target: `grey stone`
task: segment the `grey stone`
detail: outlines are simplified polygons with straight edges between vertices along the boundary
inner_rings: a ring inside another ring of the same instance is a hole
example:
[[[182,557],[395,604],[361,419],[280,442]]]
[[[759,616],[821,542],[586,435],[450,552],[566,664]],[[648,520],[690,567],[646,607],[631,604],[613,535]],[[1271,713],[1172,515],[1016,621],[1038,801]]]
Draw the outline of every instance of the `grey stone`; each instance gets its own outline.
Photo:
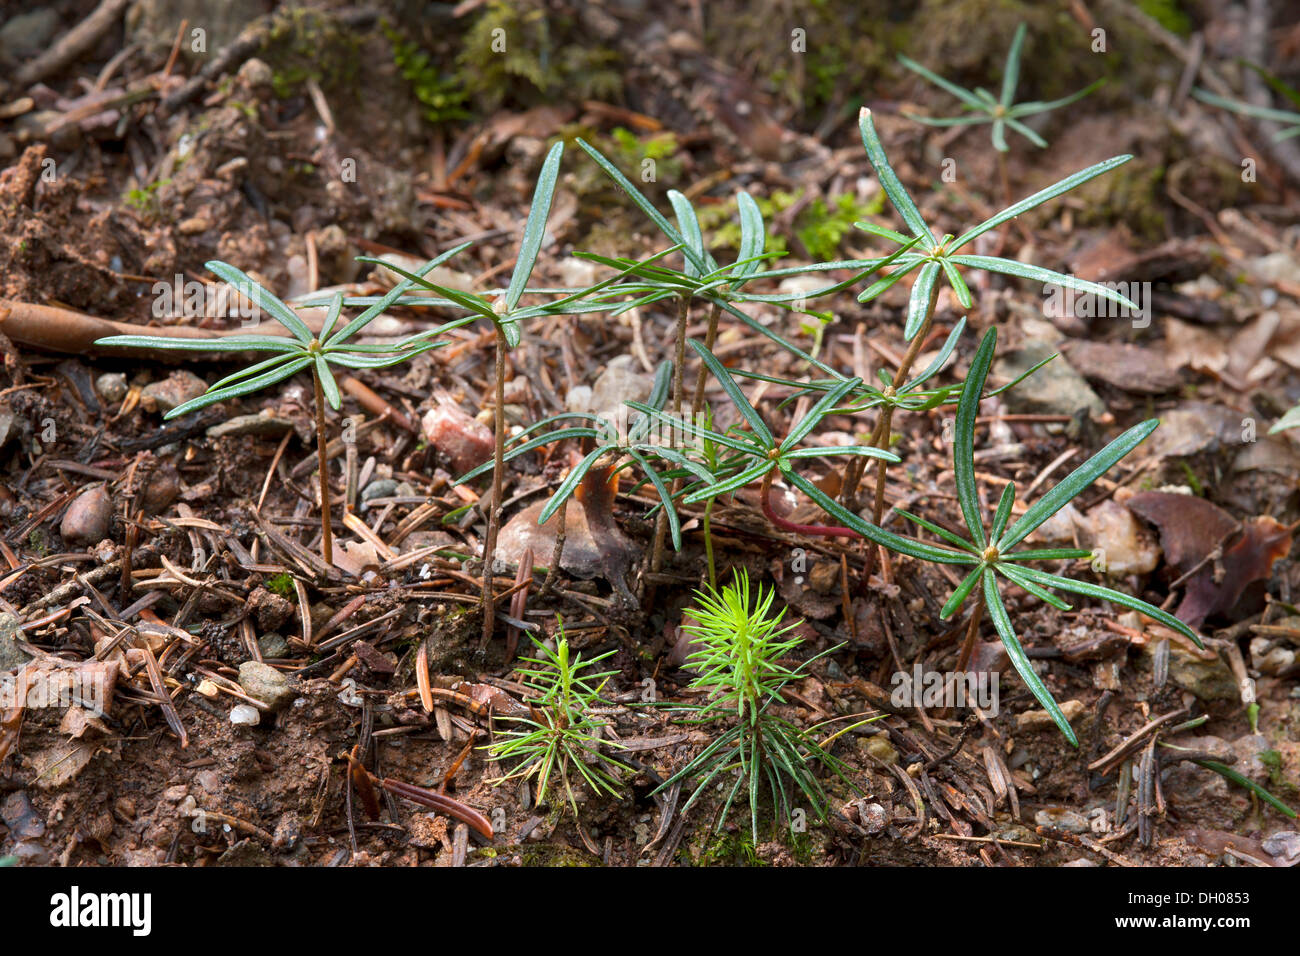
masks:
[[[32,657],[17,646],[17,641],[21,634],[20,628],[21,622],[17,616],[9,613],[0,613],[0,672],[16,670],[23,667]]]
[[[270,632],[265,634],[258,639],[259,650],[264,658],[279,659],[288,657],[291,652],[287,641],[284,636],[277,632]]]
[[[1262,841],[1262,847],[1269,855],[1289,863],[1300,858],[1300,832],[1293,831],[1281,831],[1266,838]]]
[[[0,50],[16,61],[27,60],[44,51],[58,29],[60,19],[58,11],[51,7],[41,7],[29,12],[16,15],[8,19],[0,29]]]
[[[295,698],[296,693],[287,677],[269,665],[255,661],[247,661],[239,666],[239,684],[249,696],[267,705],[273,710],[278,710],[288,705]]]
[[[1077,811],[1065,808],[1051,808],[1038,811],[1035,815],[1035,823],[1039,826],[1052,827],[1072,833],[1085,833],[1089,831],[1089,824],[1086,818]]]
[[[95,385],[99,397],[109,404],[117,404],[124,399],[128,391],[128,384],[126,376],[121,373],[113,373],[109,372],[98,376]]]
[[[266,413],[235,416],[206,430],[207,437],[217,438],[225,436],[237,436],[280,437],[294,429],[293,421]]]
[[[362,491],[360,497],[362,502],[367,502],[375,498],[390,497],[396,494],[399,484],[397,480],[390,478],[386,479],[377,479],[370,482]]]
[[[1190,692],[1200,699],[1206,701],[1218,700],[1229,701],[1240,700],[1240,694],[1235,678],[1222,658],[1217,655],[1211,660],[1203,660],[1194,652],[1171,641],[1169,657],[1169,679],[1175,684]],[[1143,653],[1150,654],[1155,650],[1154,642],[1143,646]]]
[[[1007,405],[1012,411],[1073,416],[1083,408],[1094,418],[1099,417],[1105,412],[1104,404],[1082,376],[1060,354],[1005,394]],[[996,362],[995,370],[997,375],[1009,380],[1014,379],[1039,362],[1056,352],[1054,348],[1043,342],[1030,340],[1019,349],[1005,353]]]
[[[141,395],[142,403],[148,408],[154,408],[163,414],[203,394],[207,389],[207,382],[187,370],[177,370],[162,381],[154,382],[142,389]]]

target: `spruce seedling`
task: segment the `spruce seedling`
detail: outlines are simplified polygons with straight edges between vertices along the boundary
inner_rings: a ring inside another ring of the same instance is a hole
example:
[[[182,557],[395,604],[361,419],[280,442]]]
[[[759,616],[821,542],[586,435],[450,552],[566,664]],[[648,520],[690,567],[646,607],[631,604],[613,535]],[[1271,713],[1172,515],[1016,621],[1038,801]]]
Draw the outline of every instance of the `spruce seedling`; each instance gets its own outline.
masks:
[[[618,671],[588,672],[594,665],[614,654],[613,650],[584,662],[581,653],[572,653],[561,624],[555,651],[534,637],[540,656],[523,660],[534,667],[522,670],[521,682],[539,696],[530,702],[531,716],[505,718],[512,725],[502,732],[502,739],[487,748],[495,759],[519,761],[507,775],[493,783],[522,778],[535,780],[535,803],[544,804],[549,790],[560,784],[576,819],[578,812],[571,772],[575,771],[594,792],[617,797],[622,786],[617,774],[629,768],[603,751],[604,746],[621,750],[623,745],[602,738],[606,722],[593,715],[595,708],[611,706],[599,696],[605,684]]]
[[[404,294],[419,278],[467,246],[468,242],[436,257],[336,331],[344,302],[340,295],[331,297],[321,333],[315,334],[292,308],[236,267],[214,259],[206,267],[282,325],[290,335],[241,335],[209,339],[181,339],[143,334],[113,336],[97,340],[96,345],[237,354],[249,352],[270,352],[272,357],[249,366],[218,381],[202,395],[172,409],[164,417],[169,420],[222,401],[254,393],[286,379],[302,370],[310,370],[314,381],[315,415],[322,525],[322,554],[327,565],[332,565],[331,502],[328,475],[325,403],[337,412],[341,407],[341,395],[330,366],[352,369],[375,369],[396,365],[422,353],[448,344],[436,338],[444,332],[464,324],[465,320],[453,322],[390,344],[360,344],[351,340]]]
[[[682,810],[683,814],[708,790],[715,779],[735,776],[715,824],[720,832],[737,797],[744,791],[748,797],[752,839],[758,843],[758,797],[764,779],[780,819],[790,819],[793,791],[804,795],[821,821],[828,818],[828,796],[812,769],[817,763],[837,774],[851,788],[842,763],[820,746],[811,734],[773,713],[772,705],[780,701],[783,687],[802,677],[811,660],[791,669],[781,662],[803,642],[792,633],[800,622],[784,623],[786,609],[773,613],[774,592],[759,586],[752,597],[748,574],[740,568],[731,583],[716,591],[696,591],[696,604],[684,613],[694,622],[682,626],[696,644],[686,663],[697,674],[690,686],[710,692],[707,704],[690,707],[695,721],[706,722],[735,717],[735,723],[660,787],[660,791],[684,779],[697,778],[698,783]]]

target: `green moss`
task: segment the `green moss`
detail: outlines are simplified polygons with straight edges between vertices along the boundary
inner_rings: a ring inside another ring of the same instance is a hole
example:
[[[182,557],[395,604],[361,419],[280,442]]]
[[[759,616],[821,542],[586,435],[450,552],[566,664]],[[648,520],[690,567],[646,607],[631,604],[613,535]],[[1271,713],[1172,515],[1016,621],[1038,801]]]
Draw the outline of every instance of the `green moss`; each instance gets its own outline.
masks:
[[[735,834],[722,833],[709,840],[707,836],[709,831],[704,830],[706,842],[697,858],[697,866],[736,866],[759,867],[769,865],[758,856],[755,845],[740,830]]]
[[[309,79],[315,81],[326,91],[356,93],[358,83],[361,42],[357,33],[340,24],[335,17],[325,12],[290,6],[279,11],[270,29],[263,56],[272,69],[272,86],[276,95],[283,98],[296,94]]]
[[[1177,0],[1138,0],[1138,8],[1172,33],[1182,36],[1186,36],[1190,34],[1192,27],[1190,18],[1181,8]]]
[[[528,104],[544,102],[549,97],[561,94],[571,100],[616,98],[622,88],[617,54],[576,36],[576,22],[570,17],[550,10],[535,0],[491,0],[465,36],[458,64],[465,81],[465,90],[477,105],[490,112],[510,100]]]
[[[157,218],[161,211],[158,192],[164,187],[171,183],[171,179],[167,178],[129,190],[123,195],[123,202],[147,220],[151,221]]]
[[[1284,776],[1282,756],[1278,750],[1261,751],[1258,756],[1260,761],[1269,771],[1269,790],[1275,794],[1288,794],[1292,795],[1300,793],[1300,789]]]
[[[405,79],[410,83],[413,94],[421,104],[424,118],[434,125],[469,117],[469,112],[465,107],[468,97],[462,76],[457,72],[444,73],[437,67],[429,53],[414,42],[407,39],[385,20],[381,26],[393,49],[394,62]]]
[[[854,231],[853,223],[880,214],[886,197],[882,191],[869,202],[861,202],[849,194],[832,197],[829,202],[819,197],[807,205],[794,220],[793,231],[811,258],[823,261],[839,258],[843,238]],[[703,207],[698,213],[702,229],[707,233],[710,249],[739,249],[740,231],[736,201],[733,196],[725,202]],[[803,191],[788,192],[777,190],[768,197],[756,197],[756,203],[769,228],[774,218],[797,202]],[[785,254],[788,250],[788,242],[785,236],[769,236],[767,251]]]
[[[1178,463],[1181,467],[1183,471],[1188,485],[1197,497],[1205,497],[1205,489],[1203,484],[1186,461],[1180,460]]]
[[[290,598],[294,596],[295,592],[294,579],[288,572],[281,572],[274,575],[267,580],[266,585],[267,589],[280,596],[286,598]]]
[[[530,843],[511,846],[497,849],[499,854],[507,855],[519,853],[524,867],[596,867],[604,865],[600,859],[585,851],[561,844],[534,844]]]

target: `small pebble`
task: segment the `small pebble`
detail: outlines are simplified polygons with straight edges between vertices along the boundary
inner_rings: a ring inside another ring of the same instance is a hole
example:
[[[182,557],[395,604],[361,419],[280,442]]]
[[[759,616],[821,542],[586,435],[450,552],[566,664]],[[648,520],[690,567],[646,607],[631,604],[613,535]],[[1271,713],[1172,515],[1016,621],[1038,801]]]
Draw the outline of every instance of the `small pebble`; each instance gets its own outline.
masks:
[[[98,485],[83,492],[74,500],[65,513],[60,526],[60,532],[65,542],[71,545],[86,546],[96,544],[108,536],[112,514],[112,501],[106,486]]]
[[[141,403],[148,410],[155,410],[163,414],[203,394],[207,389],[207,382],[187,370],[180,370],[173,373],[163,380],[149,384],[141,392]]]
[[[1017,730],[1040,730],[1055,727],[1055,722],[1050,714],[1045,710],[1034,710],[1016,715]],[[1084,705],[1079,700],[1068,700],[1060,704],[1060,708],[1067,720],[1071,723],[1079,718],[1085,711]]]
[[[126,376],[120,373],[106,373],[99,376],[96,381],[96,390],[99,396],[108,404],[116,404],[121,402],[125,397],[128,391],[128,386]]]
[[[260,721],[260,713],[257,708],[247,704],[241,704],[234,707],[230,713],[230,719],[232,724],[239,726],[256,726]]]
[[[278,710],[290,703],[296,695],[287,677],[276,669],[264,663],[255,661],[246,661],[239,666],[239,682],[244,691],[251,697],[267,705],[273,710]]]

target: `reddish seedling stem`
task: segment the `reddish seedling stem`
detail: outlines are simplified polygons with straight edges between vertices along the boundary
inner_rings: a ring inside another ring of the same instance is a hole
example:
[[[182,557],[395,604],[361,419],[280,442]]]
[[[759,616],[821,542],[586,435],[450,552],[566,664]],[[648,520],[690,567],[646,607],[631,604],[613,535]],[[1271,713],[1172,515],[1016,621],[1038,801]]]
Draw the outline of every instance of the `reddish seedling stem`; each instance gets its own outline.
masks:
[[[837,526],[828,526],[804,524],[791,521],[779,515],[771,505],[771,484],[775,467],[764,476],[760,494],[762,511],[772,524],[779,529],[797,534],[830,537],[862,538],[860,534],[848,528]]]

